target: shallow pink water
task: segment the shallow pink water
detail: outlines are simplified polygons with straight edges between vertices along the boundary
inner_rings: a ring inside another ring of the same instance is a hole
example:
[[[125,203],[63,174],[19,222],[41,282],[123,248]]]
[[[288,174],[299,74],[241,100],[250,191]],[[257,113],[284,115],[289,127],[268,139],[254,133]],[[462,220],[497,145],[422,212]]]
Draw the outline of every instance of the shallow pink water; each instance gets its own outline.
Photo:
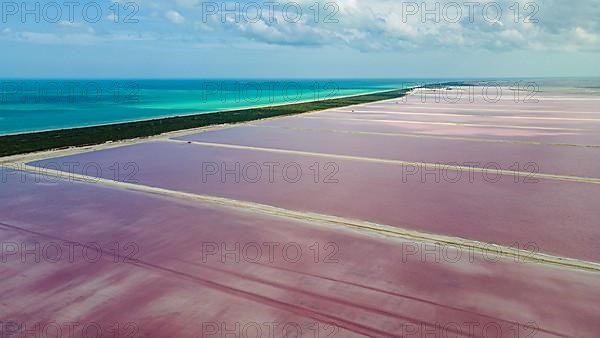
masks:
[[[373,132],[398,133],[414,133],[422,135],[463,137],[506,140],[511,141],[528,141],[548,143],[591,145],[600,146],[600,133],[580,131],[548,130],[515,129],[507,128],[475,127],[453,126],[422,124],[408,124],[354,120],[308,118],[300,117],[291,117],[284,119],[278,119],[261,122],[257,124],[268,126],[319,129],[328,129]]]
[[[395,242],[336,229],[145,194],[81,183],[32,183],[32,176],[27,176],[28,184],[13,180],[4,184],[0,194],[0,235],[3,243],[39,242],[43,247],[53,243],[77,242],[88,245],[94,242],[104,249],[115,243],[134,243],[139,250],[134,253],[124,250],[116,263],[109,250],[97,263],[84,260],[76,252],[72,262],[64,259],[54,264],[43,258],[37,264],[31,256],[24,263],[18,256],[11,256],[0,266],[3,318],[27,324],[57,322],[97,323],[105,330],[131,322],[141,336],[195,336],[215,323],[227,326],[274,323],[300,324],[308,336],[310,326],[318,325],[324,333],[329,324],[335,324],[336,336],[394,336],[437,329],[438,334],[467,335],[470,326],[477,335],[485,327],[501,328],[504,336],[518,337],[567,335],[592,337],[600,328],[595,318],[600,298],[596,275],[504,259],[488,259],[476,252],[458,254],[453,247],[433,254],[418,244],[406,241]],[[256,260],[256,255],[239,250],[240,261],[230,254],[224,261],[219,248],[214,255],[203,244],[224,244],[232,250],[237,242],[243,248],[262,243],[278,243],[272,256],[266,253]],[[305,253],[296,262],[278,250],[292,242]],[[317,256],[310,248],[316,243],[323,248]],[[325,244],[332,244],[335,250],[325,248]],[[124,262],[126,256],[134,260]]]

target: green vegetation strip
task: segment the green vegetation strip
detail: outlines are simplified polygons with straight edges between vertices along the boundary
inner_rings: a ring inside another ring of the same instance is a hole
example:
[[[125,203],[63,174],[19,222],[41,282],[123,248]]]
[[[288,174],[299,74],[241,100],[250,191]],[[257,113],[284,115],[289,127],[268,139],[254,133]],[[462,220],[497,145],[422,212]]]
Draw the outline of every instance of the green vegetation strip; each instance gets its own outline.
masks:
[[[162,133],[214,125],[252,121],[272,117],[298,114],[308,112],[392,99],[404,96],[409,91],[406,89],[397,90],[310,102],[264,107],[217,112],[133,122],[87,127],[4,136],[0,137],[0,157],[5,156],[62,148],[100,144],[110,141],[116,141],[157,135]]]

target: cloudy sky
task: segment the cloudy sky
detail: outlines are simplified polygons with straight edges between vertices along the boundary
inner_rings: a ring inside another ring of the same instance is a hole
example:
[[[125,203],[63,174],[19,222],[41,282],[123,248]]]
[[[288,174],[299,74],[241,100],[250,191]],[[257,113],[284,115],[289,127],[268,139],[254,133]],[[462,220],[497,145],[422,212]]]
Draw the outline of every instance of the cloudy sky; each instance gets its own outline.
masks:
[[[79,1],[3,1],[0,10],[0,77],[34,77],[215,78],[380,77],[437,77],[600,76],[600,0],[569,1],[565,0],[449,1],[351,0],[240,1],[160,0],[115,1],[111,0]]]

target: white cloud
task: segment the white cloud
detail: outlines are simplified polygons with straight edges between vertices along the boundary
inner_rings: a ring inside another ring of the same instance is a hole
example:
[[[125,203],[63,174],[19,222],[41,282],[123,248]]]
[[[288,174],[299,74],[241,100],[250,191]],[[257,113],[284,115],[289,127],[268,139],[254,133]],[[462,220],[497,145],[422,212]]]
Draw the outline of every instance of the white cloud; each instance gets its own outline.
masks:
[[[424,0],[417,2],[430,10],[436,8],[434,4],[439,2],[441,21],[434,22],[430,13],[425,21],[420,12],[406,16],[406,2],[394,0],[336,0],[333,7],[326,7],[327,2],[319,2],[319,16],[315,18],[315,0],[295,0],[303,7],[303,17],[297,22],[287,22],[281,13],[283,3],[276,7],[274,23],[268,20],[269,11],[265,6],[262,19],[254,23],[243,20],[236,22],[230,12],[224,17],[218,14],[209,16],[208,20],[203,20],[202,0],[177,0],[170,2],[154,0],[139,0],[140,11],[135,18],[145,18],[135,25],[108,25],[108,21],[119,19],[112,13],[97,25],[83,26],[79,23],[62,22],[48,33],[76,33],[103,34],[104,38],[124,36],[134,31],[163,40],[209,43],[220,41],[224,44],[242,45],[248,43],[270,45],[322,46],[345,47],[363,51],[377,50],[386,51],[417,51],[444,48],[478,50],[513,50],[517,49],[552,50],[600,50],[600,6],[593,6],[598,0],[588,0],[586,6],[578,6],[559,0],[545,0],[538,3],[539,11],[533,16],[539,23],[526,23],[525,19],[533,13],[525,7],[529,0],[518,0],[520,11],[518,15],[513,11],[515,0],[494,0],[502,9],[502,14],[499,18],[493,9],[485,19],[482,8],[492,0],[484,0],[475,8],[473,21],[468,17],[469,9],[463,8],[460,20],[455,20],[456,12],[444,13],[444,6],[451,3],[462,4],[453,0]],[[325,18],[332,15],[337,22],[326,22]],[[164,24],[174,23],[166,29]],[[97,28],[97,33],[88,28]],[[445,15],[453,19],[445,20]],[[254,17],[253,11],[249,16]]]
[[[76,31],[85,32],[89,34],[95,34],[96,31],[95,31],[93,27],[87,25],[81,22],[68,21],[64,20],[59,22],[58,21],[58,25],[63,28],[73,30],[71,31]]]
[[[173,10],[169,10],[165,15],[167,19],[173,23],[177,24],[181,24],[185,22],[185,18],[178,12]]]
[[[587,44],[596,44],[599,40],[597,35],[588,32],[584,29],[580,27],[576,27],[574,31],[575,33],[576,38],[580,41]]]

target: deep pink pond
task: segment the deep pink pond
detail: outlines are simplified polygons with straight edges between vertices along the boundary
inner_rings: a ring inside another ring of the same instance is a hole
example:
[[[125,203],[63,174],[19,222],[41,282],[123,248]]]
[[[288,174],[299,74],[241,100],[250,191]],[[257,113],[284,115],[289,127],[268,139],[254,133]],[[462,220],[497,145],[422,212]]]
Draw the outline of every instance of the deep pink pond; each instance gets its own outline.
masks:
[[[75,250],[74,259],[51,262],[43,254],[40,263],[29,257],[23,262],[19,255],[7,255],[0,267],[3,320],[11,320],[32,327],[37,323],[82,323],[78,330],[93,323],[108,332],[118,323],[121,330],[135,330],[140,336],[198,336],[223,323],[230,327],[269,323],[300,325],[308,334],[310,326],[318,325],[323,333],[333,323],[336,335],[347,337],[372,336],[385,337],[435,331],[446,336],[467,335],[470,327],[476,334],[490,325],[507,333],[518,329],[519,335],[592,337],[600,328],[596,317],[600,296],[596,275],[506,259],[489,259],[476,252],[458,255],[455,248],[447,248],[435,258],[421,245],[406,241],[393,241],[337,229],[146,194],[82,183],[34,183],[33,175],[23,175],[4,182],[0,191],[0,238],[3,243],[37,243],[44,247],[59,243],[96,243],[104,249],[134,242],[138,251],[105,251],[103,258],[95,262],[83,260]],[[230,255],[224,262],[220,251],[205,251],[207,243],[225,244],[230,248],[277,243],[273,256],[266,254],[255,260],[256,255],[241,250],[239,263]],[[306,253],[293,262],[278,249],[293,243]],[[310,249],[316,242],[323,248],[316,257]],[[327,249],[324,244],[334,244],[335,250]],[[134,258],[135,262],[123,261],[124,257]]]

